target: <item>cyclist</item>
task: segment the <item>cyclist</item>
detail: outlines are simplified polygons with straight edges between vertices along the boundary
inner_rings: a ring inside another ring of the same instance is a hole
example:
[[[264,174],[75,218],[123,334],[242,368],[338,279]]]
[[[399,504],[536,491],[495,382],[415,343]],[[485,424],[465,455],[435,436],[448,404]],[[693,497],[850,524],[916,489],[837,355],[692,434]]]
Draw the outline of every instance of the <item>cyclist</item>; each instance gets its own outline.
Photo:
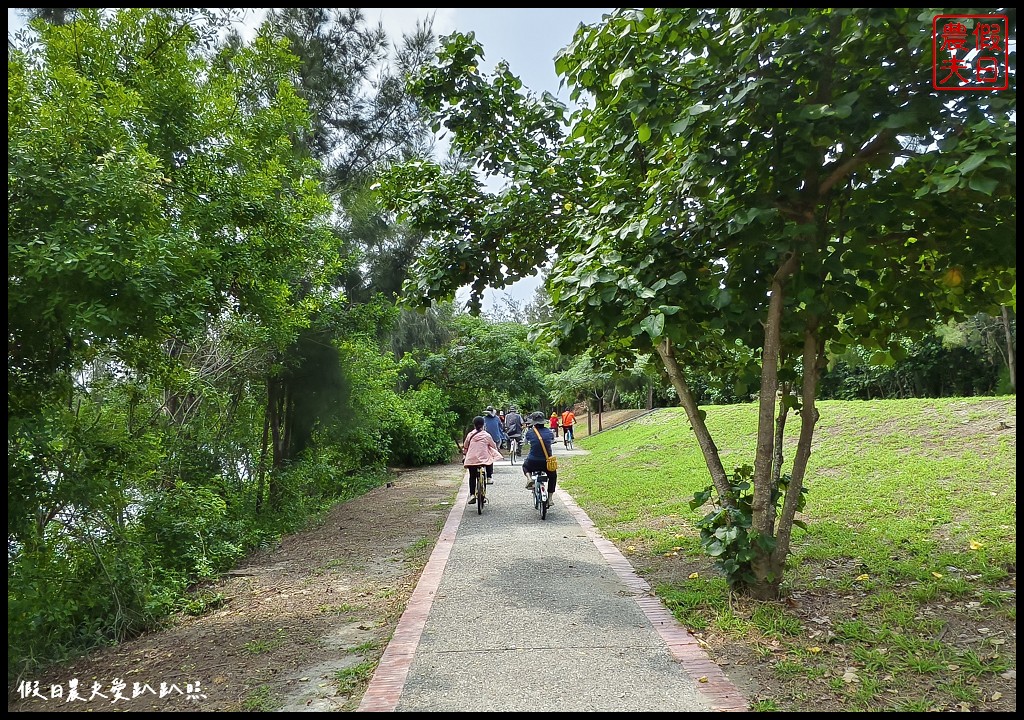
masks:
[[[558,439],[559,417],[553,409],[551,415],[549,419],[549,427],[553,434],[554,438]]]
[[[522,437],[524,421],[522,416],[518,412],[516,406],[511,405],[505,417],[504,425],[505,433],[510,440],[514,438],[521,441]]]
[[[483,416],[485,421],[485,428],[493,439],[500,451],[507,443],[507,437],[505,433],[503,425],[497,413],[492,406],[488,406]],[[493,482],[493,465],[487,470],[487,481],[489,485]]]
[[[530,477],[530,473],[540,471],[546,472],[548,479],[548,494],[551,499],[555,491],[557,471],[547,471],[547,460],[541,445],[537,440],[535,431],[539,433],[548,455],[554,454],[552,448],[554,437],[550,429],[545,427],[547,420],[542,412],[537,411],[531,414],[527,422],[527,437],[533,440],[530,445],[529,453],[522,463],[522,469],[528,480],[526,485],[527,489],[533,489],[534,481]]]
[[[490,434],[484,430],[485,421],[484,417],[478,416],[473,419],[474,429],[468,433],[461,448],[464,460],[463,465],[469,470],[469,504],[476,504],[476,486],[478,475],[480,481],[485,481],[484,473],[493,472],[493,464],[495,460],[501,460],[502,456]]]
[[[563,433],[563,437],[573,441],[574,435],[573,427],[575,423],[575,415],[571,407],[567,407],[563,412],[561,416],[561,422]]]

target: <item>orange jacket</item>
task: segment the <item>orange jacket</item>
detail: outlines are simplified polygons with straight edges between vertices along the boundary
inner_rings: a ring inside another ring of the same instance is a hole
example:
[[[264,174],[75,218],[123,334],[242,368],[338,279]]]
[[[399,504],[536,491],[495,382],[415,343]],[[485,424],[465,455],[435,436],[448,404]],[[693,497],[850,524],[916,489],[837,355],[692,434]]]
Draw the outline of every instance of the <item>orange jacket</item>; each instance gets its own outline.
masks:
[[[568,411],[563,412],[561,418],[561,423],[563,427],[568,427],[573,425],[575,421],[575,414],[570,410],[566,410]]]

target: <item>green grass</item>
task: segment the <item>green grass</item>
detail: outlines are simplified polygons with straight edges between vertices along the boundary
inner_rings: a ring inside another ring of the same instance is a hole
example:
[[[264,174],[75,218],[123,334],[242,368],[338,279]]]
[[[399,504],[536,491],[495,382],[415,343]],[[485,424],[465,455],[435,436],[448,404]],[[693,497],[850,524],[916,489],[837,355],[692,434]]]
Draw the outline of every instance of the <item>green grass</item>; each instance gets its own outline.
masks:
[[[286,635],[283,629],[278,629],[273,638],[263,638],[254,640],[247,643],[242,648],[251,655],[257,655],[271,652],[283,646],[286,641]]]
[[[275,710],[280,706],[280,702],[272,693],[268,686],[262,685],[255,689],[245,698],[241,701],[241,708],[246,711],[255,712],[270,712]]]
[[[338,683],[338,690],[339,694],[348,695],[358,688],[367,684],[372,676],[377,664],[375,661],[366,661],[340,670],[334,675]]]
[[[833,690],[835,701],[864,711],[948,710],[979,701],[982,687],[1016,664],[996,629],[964,641],[965,628],[1011,628],[1015,625],[1016,507],[1016,434],[997,429],[1002,420],[1015,427],[1015,397],[819,402],[820,417],[805,480],[807,531],[794,528],[782,596],[806,593],[829,600],[831,645],[812,660],[795,653],[771,666],[781,679],[797,678],[819,662],[833,664],[817,687]],[[659,563],[676,562],[700,572],[679,574],[680,579],[656,585],[656,593],[681,622],[695,631],[720,633],[749,642],[753,654],[769,659],[781,647],[792,653],[823,642],[805,636],[819,627],[793,603],[738,604],[701,549],[695,523],[708,509],[690,510],[688,500],[711,483],[707,467],[682,409],[665,409],[577,443],[590,454],[573,458],[560,472],[560,481],[608,538],[617,543],[641,574]],[[727,469],[753,461],[756,436],[756,405],[706,406],[708,426]],[[814,693],[755,699],[754,710],[810,710]],[[796,440],[791,431],[783,447],[787,464],[792,462]],[[847,662],[858,671],[857,683],[841,681]],[[798,428],[798,416],[791,415],[787,428]]]

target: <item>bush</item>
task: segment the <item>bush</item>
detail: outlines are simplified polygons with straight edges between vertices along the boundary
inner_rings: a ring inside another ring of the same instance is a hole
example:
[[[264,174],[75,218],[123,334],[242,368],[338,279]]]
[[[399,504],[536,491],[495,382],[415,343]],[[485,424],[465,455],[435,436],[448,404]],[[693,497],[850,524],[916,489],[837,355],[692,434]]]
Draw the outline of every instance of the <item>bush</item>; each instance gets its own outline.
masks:
[[[408,391],[400,397],[400,406],[393,425],[389,429],[388,443],[392,463],[401,466],[416,466],[449,462],[453,456],[457,432],[456,427],[457,418],[455,413],[447,409],[447,399],[439,389],[431,385],[424,385],[420,389]]]

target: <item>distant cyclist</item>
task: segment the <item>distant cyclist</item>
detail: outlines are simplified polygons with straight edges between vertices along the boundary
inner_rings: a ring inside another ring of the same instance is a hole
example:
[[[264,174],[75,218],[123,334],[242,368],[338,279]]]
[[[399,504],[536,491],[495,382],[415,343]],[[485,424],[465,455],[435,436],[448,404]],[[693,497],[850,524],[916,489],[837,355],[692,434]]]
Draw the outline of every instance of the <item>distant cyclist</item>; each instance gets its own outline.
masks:
[[[554,453],[552,448],[554,437],[550,429],[546,427],[547,420],[542,412],[537,411],[531,414],[527,424],[527,438],[531,440],[529,453],[522,463],[522,469],[528,480],[526,487],[531,490],[534,485],[533,479],[529,479],[532,472],[545,471],[548,478],[548,494],[551,499],[555,491],[557,471],[547,471],[547,457],[544,452],[546,449],[548,457]],[[535,432],[539,433],[543,446],[538,442]]]
[[[563,437],[570,441],[574,439],[574,432],[573,428],[575,424],[575,415],[573,412],[571,407],[567,407],[561,416],[561,422],[563,433]]]
[[[505,416],[504,427],[506,435],[511,439],[522,440],[522,436],[524,424],[524,418],[517,412],[517,407],[512,405]]]
[[[507,437],[502,423],[498,414],[492,406],[488,406],[484,414],[485,429],[491,436],[499,450],[507,444]],[[487,468],[487,484],[493,483],[493,464]]]

